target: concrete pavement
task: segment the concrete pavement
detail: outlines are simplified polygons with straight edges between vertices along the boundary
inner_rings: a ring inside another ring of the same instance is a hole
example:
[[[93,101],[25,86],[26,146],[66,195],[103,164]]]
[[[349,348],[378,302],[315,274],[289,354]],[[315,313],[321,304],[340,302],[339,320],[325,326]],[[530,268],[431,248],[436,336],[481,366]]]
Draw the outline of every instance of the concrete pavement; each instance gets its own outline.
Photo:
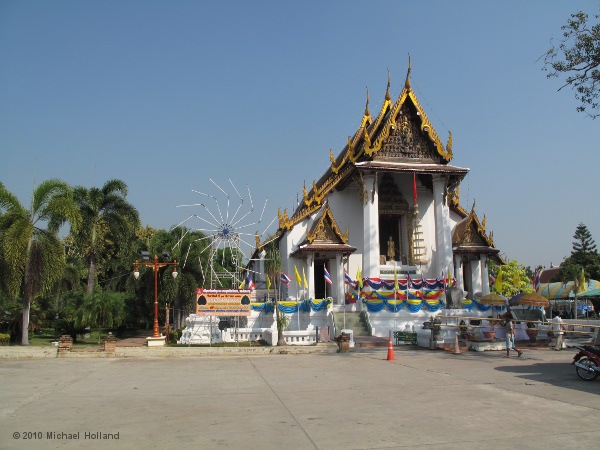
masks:
[[[458,355],[440,351],[395,348],[395,361],[386,361],[387,348],[356,350],[346,353],[282,354],[269,355],[253,354],[176,358],[45,358],[0,360],[0,449],[92,448],[97,449],[127,448],[338,449],[390,449],[394,448],[481,449],[597,448],[600,437],[600,378],[592,382],[581,381],[570,364],[574,351],[527,351],[523,358],[502,359],[503,352],[464,352]]]

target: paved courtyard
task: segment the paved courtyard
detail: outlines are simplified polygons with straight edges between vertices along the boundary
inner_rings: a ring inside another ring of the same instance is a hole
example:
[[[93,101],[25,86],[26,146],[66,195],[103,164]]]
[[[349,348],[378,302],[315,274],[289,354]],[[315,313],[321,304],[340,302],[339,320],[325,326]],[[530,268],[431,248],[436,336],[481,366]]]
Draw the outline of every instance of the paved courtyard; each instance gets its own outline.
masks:
[[[383,449],[406,448],[461,449],[534,449],[597,448],[600,441],[600,379],[588,383],[579,379],[570,363],[574,350],[560,352],[528,350],[523,358],[502,359],[503,352],[464,352],[456,356],[447,352],[395,348],[395,361],[386,361],[387,349],[379,348],[342,353],[217,356],[174,358],[82,358],[0,359],[0,449],[94,448],[307,449]]]

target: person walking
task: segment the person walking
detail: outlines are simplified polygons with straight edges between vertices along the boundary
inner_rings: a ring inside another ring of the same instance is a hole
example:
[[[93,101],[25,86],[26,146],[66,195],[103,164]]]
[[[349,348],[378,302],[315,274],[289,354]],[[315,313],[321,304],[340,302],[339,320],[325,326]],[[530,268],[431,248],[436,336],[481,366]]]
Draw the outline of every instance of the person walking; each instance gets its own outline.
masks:
[[[552,330],[556,336],[557,340],[556,339],[556,344],[554,350],[558,351],[563,349],[564,341],[564,329],[563,320],[558,313],[554,315],[552,320],[553,324],[552,326]]]
[[[512,314],[508,311],[504,316],[504,322],[503,326],[506,334],[506,353],[505,358],[510,358],[510,351],[511,349],[517,352],[519,358],[524,352],[516,348],[515,343],[515,336],[514,325],[512,321]]]

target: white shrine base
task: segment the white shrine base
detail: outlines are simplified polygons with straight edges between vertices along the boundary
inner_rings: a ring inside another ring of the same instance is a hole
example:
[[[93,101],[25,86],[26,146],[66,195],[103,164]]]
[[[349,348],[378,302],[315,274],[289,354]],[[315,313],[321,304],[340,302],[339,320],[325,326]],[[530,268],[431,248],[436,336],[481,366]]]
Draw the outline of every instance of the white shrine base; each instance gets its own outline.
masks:
[[[150,347],[160,347],[165,346],[166,337],[164,336],[161,336],[157,337],[147,337],[147,346]]]
[[[207,345],[211,344],[256,341],[261,340],[274,347],[277,343],[277,327],[272,313],[265,313],[253,310],[248,318],[246,327],[240,328],[228,328],[222,331],[218,329],[219,319],[215,317],[199,316],[192,314],[186,318],[186,326],[178,343],[186,345]],[[334,337],[329,335],[329,330],[333,330],[331,316],[327,310],[287,314],[289,324],[284,332],[284,339],[287,345],[294,345],[301,346],[317,344],[317,332],[320,341],[332,339]]]

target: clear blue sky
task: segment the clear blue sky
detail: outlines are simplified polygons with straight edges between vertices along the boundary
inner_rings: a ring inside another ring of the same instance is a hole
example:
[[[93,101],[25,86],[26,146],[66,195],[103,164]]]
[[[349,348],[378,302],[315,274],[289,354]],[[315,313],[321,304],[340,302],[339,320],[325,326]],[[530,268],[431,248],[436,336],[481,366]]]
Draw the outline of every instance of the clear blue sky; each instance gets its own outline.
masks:
[[[129,186],[129,199],[139,210],[143,224],[166,229],[184,219],[189,212],[175,206],[200,200],[192,189],[217,194],[208,177],[225,186],[230,177],[241,191],[248,184],[257,205],[269,198],[264,223],[276,215],[278,206],[292,211],[303,184],[319,178],[329,164],[329,148],[337,155],[357,128],[364,110],[366,86],[370,92],[372,113],[377,111],[385,92],[389,67],[394,101],[402,88],[410,53],[412,61],[411,83],[443,142],[453,131],[454,164],[472,169],[461,187],[461,202],[468,211],[474,199],[479,217],[486,215],[497,245],[506,257],[530,265],[557,263],[570,254],[575,227],[583,221],[600,244],[600,218],[598,176],[600,165],[600,124],[575,111],[577,104],[570,89],[559,92],[560,80],[547,80],[539,60],[570,14],[582,9],[592,14],[599,12],[599,1],[353,1],[150,1],[0,0],[0,180],[27,205],[34,182],[58,177],[74,185],[97,186],[112,178],[123,179]]]

